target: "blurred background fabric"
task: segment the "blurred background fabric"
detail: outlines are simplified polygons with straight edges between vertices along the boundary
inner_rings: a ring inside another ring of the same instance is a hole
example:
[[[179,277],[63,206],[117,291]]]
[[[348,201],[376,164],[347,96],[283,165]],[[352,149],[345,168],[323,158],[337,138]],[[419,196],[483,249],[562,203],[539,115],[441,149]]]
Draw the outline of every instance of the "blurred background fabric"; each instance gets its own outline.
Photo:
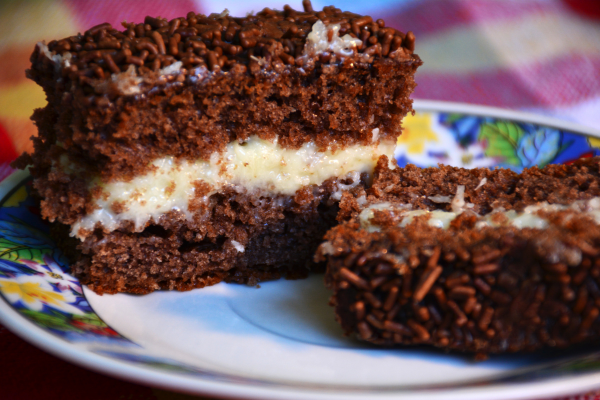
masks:
[[[600,129],[600,0],[375,0],[360,2],[340,0],[333,3],[339,8],[384,19],[387,24],[404,32],[413,31],[416,36],[416,51],[425,62],[415,76],[418,83],[414,98],[462,102],[522,110],[557,117]],[[84,31],[94,25],[106,22],[118,27],[121,21],[140,22],[148,15],[172,18],[186,15],[190,11],[208,14],[228,8],[232,15],[241,15],[267,7],[281,9],[286,2],[296,9],[302,9],[300,0],[285,2],[274,0],[255,1],[227,0],[147,0],[143,2],[122,0],[44,0],[12,1],[2,0],[0,4],[0,181],[12,171],[7,164],[22,152],[31,150],[30,138],[37,130],[29,118],[35,108],[43,107],[46,101],[43,91],[24,76],[29,64],[29,57],[38,41],[58,39]],[[75,399],[85,392],[88,399],[120,398],[125,399],[186,399],[190,397],[119,381],[78,368],[44,353],[25,343],[0,326],[0,369],[7,372],[0,379],[0,398],[14,399],[47,398]],[[312,7],[320,9],[334,1],[315,0]],[[600,394],[574,396],[573,399],[600,399]],[[75,384],[57,384],[66,377]],[[34,375],[37,385],[26,384]]]

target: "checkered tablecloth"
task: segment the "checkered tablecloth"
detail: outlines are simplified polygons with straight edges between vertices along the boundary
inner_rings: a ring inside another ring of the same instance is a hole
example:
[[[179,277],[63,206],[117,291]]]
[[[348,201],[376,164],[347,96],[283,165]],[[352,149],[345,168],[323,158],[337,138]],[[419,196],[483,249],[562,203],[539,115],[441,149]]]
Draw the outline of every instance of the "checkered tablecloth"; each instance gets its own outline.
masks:
[[[347,0],[334,2],[340,8],[385,19],[388,25],[404,31],[412,30],[417,37],[416,50],[425,63],[418,72],[415,98],[467,102],[529,111],[557,117],[600,128],[600,0],[372,0],[360,3]],[[20,153],[31,149],[29,138],[37,132],[29,118],[34,108],[45,106],[45,97],[41,89],[25,78],[25,71],[29,66],[29,57],[37,41],[62,38],[107,21],[117,27],[121,21],[139,22],[148,14],[171,18],[184,15],[191,10],[204,13],[219,12],[226,6],[233,15],[244,15],[250,11],[259,11],[264,7],[281,8],[284,3],[274,0],[250,2],[239,0],[147,0],[143,2],[111,0],[13,1],[0,1],[0,181],[12,171],[7,164]],[[150,388],[106,377],[69,364],[31,346],[0,326],[0,398],[5,399],[155,399],[189,399],[193,397]],[[575,396],[571,399],[600,399],[600,392]],[[314,0],[314,9],[330,4]],[[300,10],[301,0],[294,0],[291,5]]]

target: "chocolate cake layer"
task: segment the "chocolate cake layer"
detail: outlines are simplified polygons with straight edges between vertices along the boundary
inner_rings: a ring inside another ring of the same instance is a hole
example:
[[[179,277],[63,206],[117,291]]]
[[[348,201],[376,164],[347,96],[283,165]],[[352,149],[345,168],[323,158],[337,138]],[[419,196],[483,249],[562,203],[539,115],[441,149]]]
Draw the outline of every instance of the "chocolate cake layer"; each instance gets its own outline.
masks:
[[[582,342],[599,341],[600,264],[600,158],[578,161],[572,165],[551,165],[542,169],[532,168],[518,174],[506,170],[466,169],[444,167],[419,170],[412,166],[392,171],[383,166],[378,168],[373,186],[364,193],[346,194],[340,204],[340,217],[349,219],[330,231],[316,254],[319,261],[327,260],[326,283],[334,292],[332,299],[338,320],[347,333],[376,344],[431,345],[449,350],[484,354],[535,350],[544,347],[563,347]]]
[[[401,119],[412,109],[409,95],[415,87],[413,76],[421,61],[414,51],[414,36],[386,27],[385,23],[330,7],[316,13],[307,2],[305,13],[287,8],[283,11],[264,10],[256,15],[236,19],[226,13],[207,16],[192,13],[170,21],[148,17],[144,23],[126,24],[121,32],[105,23],[78,35],[37,46],[31,58],[32,66],[27,75],[44,88],[49,101],[47,115],[34,114],[41,133],[35,143],[37,156],[33,161],[33,175],[47,175],[62,148],[68,153],[71,162],[104,180],[134,176],[147,170],[149,161],[167,155],[190,160],[207,159],[233,141],[243,142],[254,135],[272,142],[276,137],[283,148],[299,148],[310,140],[320,148],[342,148],[355,144],[369,145],[375,140],[394,141],[401,131]]]

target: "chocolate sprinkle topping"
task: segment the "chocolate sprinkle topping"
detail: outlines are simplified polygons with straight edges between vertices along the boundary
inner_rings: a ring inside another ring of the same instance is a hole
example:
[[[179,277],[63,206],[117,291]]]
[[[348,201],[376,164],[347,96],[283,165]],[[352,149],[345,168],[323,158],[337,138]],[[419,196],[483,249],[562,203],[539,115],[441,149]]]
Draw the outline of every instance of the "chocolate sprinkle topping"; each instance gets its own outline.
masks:
[[[277,11],[266,8],[259,13],[241,18],[229,16],[227,10],[220,14],[203,15],[190,12],[187,16],[170,20],[163,18],[146,17],[143,23],[122,23],[124,30],[119,30],[106,23],[95,26],[83,33],[60,40],[53,40],[48,45],[49,54],[71,58],[62,70],[62,77],[83,84],[91,84],[92,79],[106,79],[112,74],[128,71],[132,66],[138,75],[155,72],[181,60],[182,66],[181,73],[185,74],[189,70],[203,67],[211,71],[228,71],[237,66],[254,71],[273,68],[277,69],[285,65],[302,66],[309,62],[304,53],[307,37],[315,23],[320,20],[324,25],[339,24],[339,36],[348,35],[363,42],[353,50],[356,57],[385,57],[409,59],[413,56],[415,38],[412,32],[404,33],[389,27],[380,19],[375,21],[369,16],[362,16],[330,6],[314,12],[310,1],[303,1],[304,11],[297,11],[286,5],[283,11]],[[313,55],[322,63],[338,63],[343,57],[327,52]],[[46,58],[47,54],[38,50],[32,57],[32,62]],[[333,30],[328,31],[328,40],[332,40]]]

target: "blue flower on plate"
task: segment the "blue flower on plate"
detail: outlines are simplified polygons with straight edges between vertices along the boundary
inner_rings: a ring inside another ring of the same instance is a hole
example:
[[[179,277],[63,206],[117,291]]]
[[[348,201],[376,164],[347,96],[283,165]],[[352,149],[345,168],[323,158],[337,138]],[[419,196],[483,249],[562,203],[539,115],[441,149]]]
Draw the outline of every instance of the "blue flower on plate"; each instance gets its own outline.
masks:
[[[517,156],[521,162],[521,166],[525,168],[537,165],[537,166],[542,167],[552,162],[556,155],[560,152],[562,135],[560,131],[556,129],[529,124],[520,124],[525,133],[519,142],[516,151]]]
[[[41,275],[41,273],[30,267],[21,263],[14,262],[9,260],[0,259],[0,277],[8,277],[13,278],[20,275]]]

